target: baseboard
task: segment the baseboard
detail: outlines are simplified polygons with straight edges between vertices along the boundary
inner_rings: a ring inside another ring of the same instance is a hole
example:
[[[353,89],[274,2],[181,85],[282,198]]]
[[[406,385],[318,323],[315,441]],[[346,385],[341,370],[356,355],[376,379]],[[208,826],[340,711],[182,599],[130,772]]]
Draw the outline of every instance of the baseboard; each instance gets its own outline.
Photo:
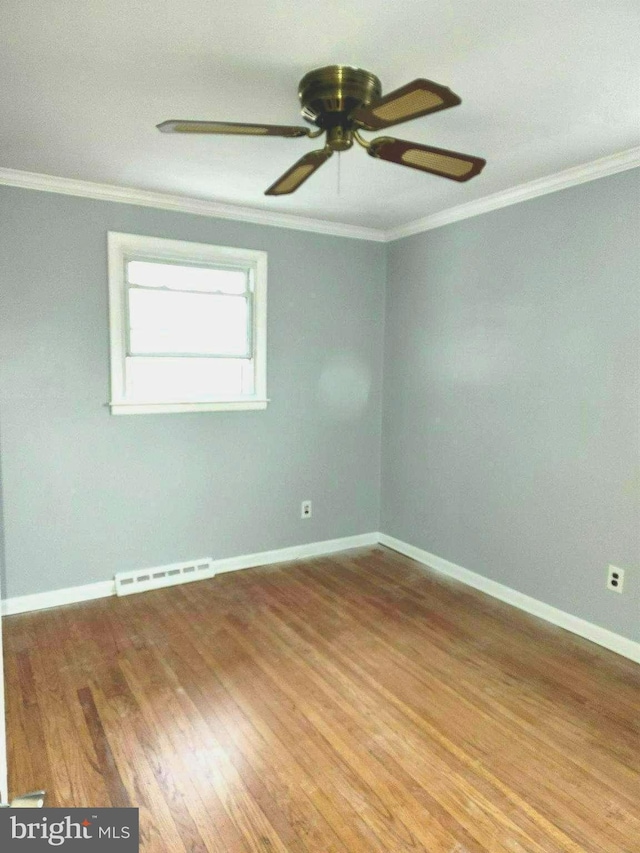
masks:
[[[478,590],[606,648],[637,663],[640,663],[640,643],[631,640],[602,627],[575,616],[513,589],[393,537],[381,533],[377,536],[379,543],[441,573],[458,580]]]
[[[379,535],[375,532],[321,541],[211,561],[215,574],[329,554],[345,550],[377,544]],[[2,614],[9,615],[40,610],[63,605],[107,597],[115,594],[115,584],[113,580],[105,581],[5,599],[2,603]]]
[[[330,554],[350,549],[378,544],[379,533],[375,532],[363,534],[284,548],[231,558],[214,561],[218,573],[223,573],[275,563],[285,562]]]
[[[561,610],[412,545],[382,533],[371,532],[362,534],[216,560],[212,562],[216,574],[324,555],[379,543],[441,573],[458,580],[478,590],[591,641],[640,664],[640,644],[620,635]],[[11,615],[102,598],[115,595],[115,582],[111,580],[5,599],[2,603],[2,615]]]
[[[77,603],[107,597],[115,594],[115,583],[111,581],[101,581],[95,583],[32,594],[5,599],[2,603],[2,612],[4,616],[50,608],[73,603]]]

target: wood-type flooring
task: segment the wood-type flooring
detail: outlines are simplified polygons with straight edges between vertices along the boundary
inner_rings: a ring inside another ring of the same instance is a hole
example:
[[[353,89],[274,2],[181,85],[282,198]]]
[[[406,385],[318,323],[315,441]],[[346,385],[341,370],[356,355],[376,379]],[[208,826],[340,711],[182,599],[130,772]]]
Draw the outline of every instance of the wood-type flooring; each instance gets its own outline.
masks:
[[[441,576],[383,547],[374,547],[326,557],[237,572],[173,588],[9,617],[4,619],[10,779],[12,795],[42,787],[48,790],[47,806],[139,806],[142,848],[147,853],[454,853],[636,853],[640,850],[640,666]]]

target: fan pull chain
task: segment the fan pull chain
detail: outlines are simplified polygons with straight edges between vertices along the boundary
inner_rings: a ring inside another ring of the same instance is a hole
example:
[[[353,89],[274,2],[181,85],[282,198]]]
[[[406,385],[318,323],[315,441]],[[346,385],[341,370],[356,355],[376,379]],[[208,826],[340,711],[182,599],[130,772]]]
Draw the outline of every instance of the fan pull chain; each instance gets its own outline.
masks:
[[[341,192],[341,153],[339,150],[337,161],[337,195],[340,196]]]

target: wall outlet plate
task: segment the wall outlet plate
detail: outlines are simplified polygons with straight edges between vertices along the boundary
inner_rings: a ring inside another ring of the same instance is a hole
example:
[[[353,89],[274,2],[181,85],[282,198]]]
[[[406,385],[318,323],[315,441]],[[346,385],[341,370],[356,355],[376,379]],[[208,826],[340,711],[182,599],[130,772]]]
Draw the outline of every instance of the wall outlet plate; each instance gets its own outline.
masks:
[[[311,500],[306,500],[301,502],[301,519],[309,519],[312,515],[312,504]]]
[[[624,569],[609,565],[607,579],[607,588],[610,590],[621,594],[623,592],[624,580]]]

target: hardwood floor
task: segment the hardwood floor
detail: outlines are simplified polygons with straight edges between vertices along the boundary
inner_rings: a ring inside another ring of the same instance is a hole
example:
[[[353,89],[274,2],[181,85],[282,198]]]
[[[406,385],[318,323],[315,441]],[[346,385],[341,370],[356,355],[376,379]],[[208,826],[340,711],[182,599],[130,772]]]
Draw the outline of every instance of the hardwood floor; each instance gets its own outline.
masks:
[[[295,563],[244,571],[170,589],[11,617],[5,620],[10,786],[14,794],[42,786],[49,791],[48,805],[139,806],[143,851],[155,852],[379,853],[401,851],[437,853],[640,852],[640,666],[437,575],[384,548],[373,548]]]

